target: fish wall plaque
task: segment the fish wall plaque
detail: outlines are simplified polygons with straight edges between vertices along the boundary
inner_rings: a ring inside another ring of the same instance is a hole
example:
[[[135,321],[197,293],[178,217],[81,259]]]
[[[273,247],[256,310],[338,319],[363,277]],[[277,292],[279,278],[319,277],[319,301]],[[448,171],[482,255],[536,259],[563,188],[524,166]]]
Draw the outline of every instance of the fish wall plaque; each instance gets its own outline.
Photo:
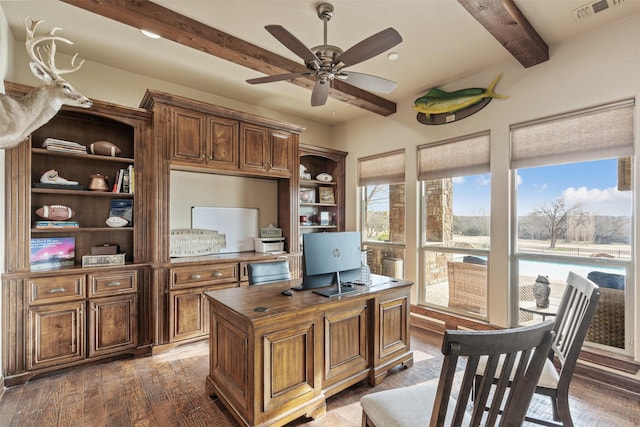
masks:
[[[450,92],[435,88],[430,89],[425,95],[415,100],[413,108],[418,111],[417,120],[421,123],[427,125],[437,125],[455,122],[476,113],[486,106],[493,98],[507,98],[507,96],[496,94],[494,89],[502,75],[498,75],[488,88],[471,88]]]

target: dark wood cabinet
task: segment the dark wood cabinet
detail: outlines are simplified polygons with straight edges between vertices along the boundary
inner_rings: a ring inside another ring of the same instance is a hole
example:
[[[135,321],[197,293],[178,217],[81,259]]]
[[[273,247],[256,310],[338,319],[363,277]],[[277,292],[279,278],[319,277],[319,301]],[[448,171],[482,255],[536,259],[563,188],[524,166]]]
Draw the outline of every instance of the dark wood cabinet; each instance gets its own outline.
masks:
[[[85,302],[82,300],[50,305],[29,307],[27,315],[27,329],[28,333],[26,341],[27,369],[32,370],[58,365],[62,365],[81,360],[85,358]]]
[[[201,164],[206,162],[205,152],[206,154],[205,115],[185,108],[175,107],[170,110],[171,154],[171,159],[180,160]]]
[[[272,178],[291,178],[296,168],[296,151],[299,134],[303,129],[299,126],[213,105],[195,100],[148,89],[140,106],[154,112],[156,145],[170,147],[170,160],[172,169],[195,170],[204,172],[232,174]]]
[[[191,164],[204,165],[225,170],[238,170],[238,121],[218,117],[176,106],[170,107],[170,122],[171,160],[177,162],[187,162]]]
[[[207,116],[207,132],[206,136],[207,144],[207,164],[213,167],[225,170],[234,170],[238,168],[238,139],[239,125],[238,121],[214,116]]]
[[[133,294],[107,298],[89,299],[88,357],[118,352],[122,350],[136,347],[138,343],[137,336],[137,295]]]
[[[287,132],[272,130],[265,127],[250,124],[242,123],[240,127],[241,131],[240,148],[240,169],[244,171],[251,171],[282,177],[290,177],[293,169],[292,158],[294,139],[292,134]]]
[[[10,352],[10,356],[3,357],[3,373],[6,386],[22,382],[38,374],[125,352],[139,354],[150,351],[151,335],[148,321],[149,303],[148,262],[150,258],[149,223],[143,220],[155,201],[146,199],[150,195],[147,177],[155,168],[148,156],[152,114],[143,110],[119,106],[95,100],[91,109],[84,109],[65,106],[47,123],[35,131],[22,144],[6,151],[5,201],[7,209],[5,228],[6,269],[2,277],[2,310],[9,315],[3,329],[3,348]],[[31,256],[32,239],[72,238],[74,243],[72,264],[64,268],[42,268]],[[36,210],[44,205],[64,205],[73,209],[77,226],[60,228],[38,228]],[[116,245],[125,256],[126,265],[117,267],[83,267],[82,257],[92,253],[92,248],[106,243]],[[105,223],[114,200],[132,201],[132,226],[112,228]],[[77,188],[40,185],[41,174],[52,169],[65,179],[78,182]],[[48,139],[68,141],[87,147],[87,151],[59,151],[42,147]],[[107,141],[118,147],[120,152],[116,157],[91,154],[90,145],[98,141]],[[112,192],[116,174],[126,170],[131,174],[132,191]],[[107,177],[108,191],[90,191],[89,186],[91,176],[96,174]],[[19,97],[28,92],[30,87],[6,82],[5,86],[9,95]]]

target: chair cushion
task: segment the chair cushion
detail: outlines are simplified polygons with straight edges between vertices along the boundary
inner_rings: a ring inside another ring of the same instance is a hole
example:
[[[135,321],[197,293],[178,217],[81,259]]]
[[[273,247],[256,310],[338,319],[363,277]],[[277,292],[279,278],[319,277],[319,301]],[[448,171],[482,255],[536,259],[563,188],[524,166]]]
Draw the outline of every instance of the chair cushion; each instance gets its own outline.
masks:
[[[466,263],[468,263],[487,266],[487,260],[479,257],[468,255],[469,256],[464,256],[462,261]]]
[[[547,358],[538,382],[538,387],[542,387],[550,389],[558,389],[559,373],[551,360]],[[487,361],[487,356],[482,356],[479,360],[478,366],[476,371],[477,375],[483,375]],[[503,356],[500,360],[496,369],[496,374],[500,372],[502,368]],[[515,363],[518,364],[519,356]]]
[[[623,275],[608,273],[597,271],[593,271],[587,274],[587,278],[599,286],[599,287],[612,289],[625,290],[625,276]]]
[[[416,385],[387,390],[366,395],[362,397],[360,403],[368,417],[379,427],[423,427],[428,425],[430,420],[438,385],[437,383],[424,383]],[[451,398],[447,410],[445,425],[450,425],[456,403],[455,399]],[[470,425],[470,416],[466,413],[462,425]]]

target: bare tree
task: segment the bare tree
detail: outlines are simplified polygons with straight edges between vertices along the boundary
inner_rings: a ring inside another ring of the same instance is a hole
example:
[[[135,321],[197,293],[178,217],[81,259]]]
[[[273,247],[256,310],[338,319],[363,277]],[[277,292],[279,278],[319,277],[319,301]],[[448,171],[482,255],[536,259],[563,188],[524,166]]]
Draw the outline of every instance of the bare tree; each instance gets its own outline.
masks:
[[[366,220],[365,222],[367,239],[377,240],[380,235],[386,235],[388,239],[389,226],[388,197],[388,192],[383,191],[386,186],[382,185],[370,185],[365,188],[365,206]],[[383,206],[388,208],[384,210],[379,209]]]
[[[568,208],[566,206],[565,200],[562,198],[558,198],[549,205],[548,207],[546,203],[534,209],[534,214],[540,218],[549,234],[550,242],[550,248],[555,248],[558,239],[566,235],[568,222],[567,220],[570,214],[577,212],[581,209],[581,203],[579,202]]]

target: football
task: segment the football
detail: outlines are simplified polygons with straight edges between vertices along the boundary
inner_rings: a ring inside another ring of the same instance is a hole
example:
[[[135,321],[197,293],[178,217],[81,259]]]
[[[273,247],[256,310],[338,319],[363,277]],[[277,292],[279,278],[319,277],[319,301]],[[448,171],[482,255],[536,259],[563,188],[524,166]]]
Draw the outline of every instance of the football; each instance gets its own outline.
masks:
[[[107,218],[106,223],[109,227],[117,228],[126,226],[129,222],[125,219],[121,217],[116,216],[112,216],[112,217]]]
[[[57,221],[62,221],[70,219],[74,217],[76,213],[69,207],[61,205],[44,205],[36,210],[35,213],[42,218]]]
[[[92,154],[99,155],[115,157],[119,155],[121,151],[117,146],[107,141],[96,141],[90,144],[89,149]]]

